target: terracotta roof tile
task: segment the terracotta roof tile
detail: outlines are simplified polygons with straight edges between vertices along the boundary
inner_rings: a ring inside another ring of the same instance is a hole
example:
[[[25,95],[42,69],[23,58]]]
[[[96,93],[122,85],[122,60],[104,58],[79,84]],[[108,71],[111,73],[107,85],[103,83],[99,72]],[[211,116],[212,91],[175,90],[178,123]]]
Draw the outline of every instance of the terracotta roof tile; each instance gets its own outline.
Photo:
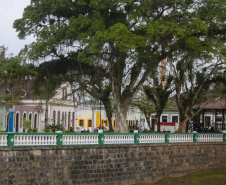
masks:
[[[221,98],[216,98],[212,100],[205,105],[204,105],[203,109],[226,109],[226,97],[219,97]]]

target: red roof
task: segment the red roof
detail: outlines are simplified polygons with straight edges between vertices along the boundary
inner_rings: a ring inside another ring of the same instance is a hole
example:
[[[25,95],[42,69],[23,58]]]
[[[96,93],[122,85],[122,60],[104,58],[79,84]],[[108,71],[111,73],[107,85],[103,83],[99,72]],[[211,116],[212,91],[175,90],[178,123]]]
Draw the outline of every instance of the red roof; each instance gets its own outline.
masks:
[[[221,98],[217,98],[212,100],[205,105],[204,104],[203,109],[226,109],[226,101],[225,97],[219,97]]]

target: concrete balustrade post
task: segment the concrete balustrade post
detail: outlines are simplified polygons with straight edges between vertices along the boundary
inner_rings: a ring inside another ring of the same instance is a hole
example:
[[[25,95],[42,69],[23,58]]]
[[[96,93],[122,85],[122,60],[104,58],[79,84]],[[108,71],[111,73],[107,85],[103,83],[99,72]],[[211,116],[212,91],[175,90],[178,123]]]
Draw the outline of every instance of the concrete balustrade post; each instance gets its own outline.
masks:
[[[98,137],[99,141],[99,145],[103,145],[104,143],[104,134],[103,133],[99,133],[99,139]]]
[[[57,133],[57,146],[62,146],[63,144],[63,133]]]
[[[196,143],[197,143],[197,137],[198,137],[197,133],[194,133],[193,138],[193,142]]]
[[[10,147],[13,147],[14,145],[14,133],[8,133],[7,141],[7,145]]]
[[[135,133],[134,138],[134,144],[139,144],[139,133]]]
[[[166,133],[165,136],[165,143],[169,143],[169,133]]]

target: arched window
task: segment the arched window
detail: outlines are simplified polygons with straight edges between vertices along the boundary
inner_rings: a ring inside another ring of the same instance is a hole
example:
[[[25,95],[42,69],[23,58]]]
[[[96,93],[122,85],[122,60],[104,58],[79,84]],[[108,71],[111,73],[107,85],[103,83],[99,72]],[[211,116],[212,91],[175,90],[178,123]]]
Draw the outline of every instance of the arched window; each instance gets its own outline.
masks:
[[[60,111],[58,111],[57,120],[57,124],[60,124]]]
[[[23,114],[23,119],[26,119],[27,117],[27,113],[25,111]]]
[[[75,112],[73,112],[72,115],[72,127],[76,126],[75,125]]]
[[[16,116],[16,126],[15,124],[16,129],[15,132],[19,132],[19,113],[17,111]]]
[[[31,126],[33,129],[32,118],[32,113],[29,113],[29,119],[31,122]]]
[[[70,119],[71,115],[71,112],[69,112],[68,115],[68,128],[69,130],[71,126],[70,121],[71,123],[71,117]]]
[[[24,119],[27,119],[27,113],[25,111],[23,114],[23,118],[20,124],[20,128],[22,128],[23,127],[22,122]]]
[[[65,111],[65,118],[64,123],[66,127],[67,121],[66,123],[67,119],[67,113]]]
[[[34,128],[38,128],[37,113],[35,113],[34,118]]]
[[[64,123],[64,112],[62,112],[62,126]]]
[[[56,123],[56,111],[53,111],[53,125],[57,124]]]

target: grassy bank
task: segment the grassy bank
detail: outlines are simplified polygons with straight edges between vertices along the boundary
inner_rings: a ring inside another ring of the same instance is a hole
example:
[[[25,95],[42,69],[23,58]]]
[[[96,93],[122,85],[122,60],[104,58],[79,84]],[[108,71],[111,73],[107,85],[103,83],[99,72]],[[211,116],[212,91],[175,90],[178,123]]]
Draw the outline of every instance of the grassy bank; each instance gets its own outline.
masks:
[[[179,177],[176,178],[174,177],[165,178],[161,180],[154,183],[138,183],[133,185],[182,185],[180,184],[187,185],[226,185],[226,168],[220,168],[218,169],[214,169],[201,171],[195,172]]]

